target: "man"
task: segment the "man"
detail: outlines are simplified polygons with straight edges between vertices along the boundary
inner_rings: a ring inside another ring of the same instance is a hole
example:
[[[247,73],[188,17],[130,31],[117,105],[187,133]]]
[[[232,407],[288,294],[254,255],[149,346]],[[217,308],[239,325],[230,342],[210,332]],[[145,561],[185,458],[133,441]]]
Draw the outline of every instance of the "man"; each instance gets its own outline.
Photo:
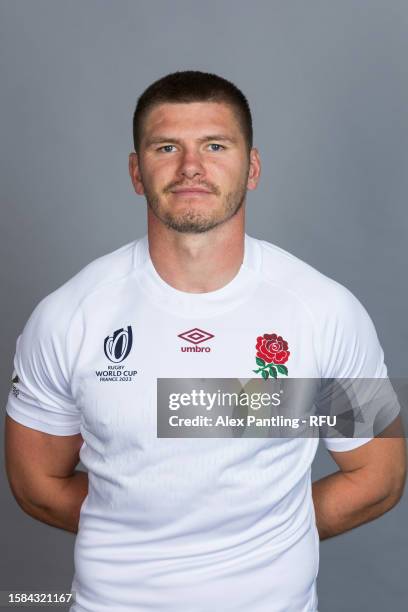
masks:
[[[394,506],[401,496],[405,477],[405,447],[401,438],[324,440],[340,470],[311,485],[310,469],[318,444],[317,438],[157,438],[156,387],[157,378],[251,378],[257,358],[257,377],[280,376],[312,378],[387,377],[383,356],[372,322],[359,302],[343,287],[277,247],[245,235],[245,193],[256,188],[260,175],[260,157],[252,142],[251,114],[245,97],[233,84],[215,75],[187,70],[166,76],[149,87],[139,99],[134,116],[135,151],[129,157],[130,174],[136,193],[147,198],[148,235],[95,261],[37,305],[17,343],[13,389],[7,407],[7,468],[11,487],[20,506],[31,516],[51,525],[76,533],[73,612],[162,610],[168,612],[303,612],[317,610],[318,542],[376,518]],[[75,470],[80,458],[89,474]],[[187,347],[205,346],[205,350],[183,350]]]

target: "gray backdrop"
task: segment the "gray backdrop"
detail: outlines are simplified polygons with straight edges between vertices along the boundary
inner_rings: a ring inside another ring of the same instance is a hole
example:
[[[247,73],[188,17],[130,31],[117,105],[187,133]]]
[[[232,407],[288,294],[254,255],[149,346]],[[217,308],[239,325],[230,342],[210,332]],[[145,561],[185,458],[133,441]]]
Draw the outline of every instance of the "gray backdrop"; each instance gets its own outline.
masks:
[[[393,376],[407,376],[406,276],[408,108],[408,4],[402,0],[272,1],[201,0],[108,1],[2,0],[0,4],[1,184],[2,220],[0,246],[2,360],[0,374],[2,403],[6,401],[16,339],[35,304],[91,260],[145,233],[145,202],[134,195],[127,172],[127,157],[131,147],[131,118],[137,96],[155,79],[176,69],[197,69],[216,72],[235,82],[248,96],[254,116],[255,139],[263,160],[261,186],[248,197],[248,233],[280,245],[348,287],[361,300],[373,318]],[[406,496],[396,508],[377,521],[322,544],[319,586],[320,612],[406,611],[408,590],[406,578],[408,541]],[[70,589],[74,536],[31,520],[18,508],[6,485],[3,469],[1,476],[1,589]],[[326,451],[320,451],[314,467],[315,478],[336,468]]]

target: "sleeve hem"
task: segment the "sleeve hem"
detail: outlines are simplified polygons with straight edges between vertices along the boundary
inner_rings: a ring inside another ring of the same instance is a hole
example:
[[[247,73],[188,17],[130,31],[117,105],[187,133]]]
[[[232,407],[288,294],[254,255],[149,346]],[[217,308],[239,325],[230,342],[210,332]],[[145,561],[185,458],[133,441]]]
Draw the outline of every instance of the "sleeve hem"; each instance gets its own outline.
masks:
[[[337,452],[343,452],[353,450],[360,447],[374,439],[373,437],[366,437],[364,438],[335,439],[331,440],[323,439],[327,450]]]
[[[68,436],[77,434],[81,432],[79,424],[77,425],[72,424],[62,425],[57,425],[48,423],[29,417],[9,405],[6,406],[6,411],[9,416],[18,423],[30,428],[53,435],[62,436]]]

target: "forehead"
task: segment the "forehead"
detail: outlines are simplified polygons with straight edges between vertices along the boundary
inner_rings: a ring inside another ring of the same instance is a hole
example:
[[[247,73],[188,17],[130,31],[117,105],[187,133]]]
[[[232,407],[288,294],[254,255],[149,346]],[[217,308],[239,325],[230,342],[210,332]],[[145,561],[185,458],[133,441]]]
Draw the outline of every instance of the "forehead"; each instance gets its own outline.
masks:
[[[227,133],[236,137],[240,134],[240,127],[235,112],[231,105],[220,102],[193,102],[191,103],[164,103],[154,106],[148,113],[144,121],[143,132],[143,137],[152,137],[157,133],[177,136],[192,137],[205,134]]]

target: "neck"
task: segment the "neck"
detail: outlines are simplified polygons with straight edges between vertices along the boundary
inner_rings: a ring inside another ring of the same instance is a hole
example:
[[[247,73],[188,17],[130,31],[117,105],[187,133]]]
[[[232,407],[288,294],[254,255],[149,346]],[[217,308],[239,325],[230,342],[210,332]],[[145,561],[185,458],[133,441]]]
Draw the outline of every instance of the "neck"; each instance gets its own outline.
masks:
[[[243,205],[236,215],[224,223],[207,232],[200,234],[184,234],[168,228],[149,210],[148,215],[148,236],[150,257],[155,268],[160,277],[167,283],[178,290],[193,293],[202,293],[214,291],[221,288],[230,282],[237,274],[243,262],[245,230],[244,220],[245,216]]]

